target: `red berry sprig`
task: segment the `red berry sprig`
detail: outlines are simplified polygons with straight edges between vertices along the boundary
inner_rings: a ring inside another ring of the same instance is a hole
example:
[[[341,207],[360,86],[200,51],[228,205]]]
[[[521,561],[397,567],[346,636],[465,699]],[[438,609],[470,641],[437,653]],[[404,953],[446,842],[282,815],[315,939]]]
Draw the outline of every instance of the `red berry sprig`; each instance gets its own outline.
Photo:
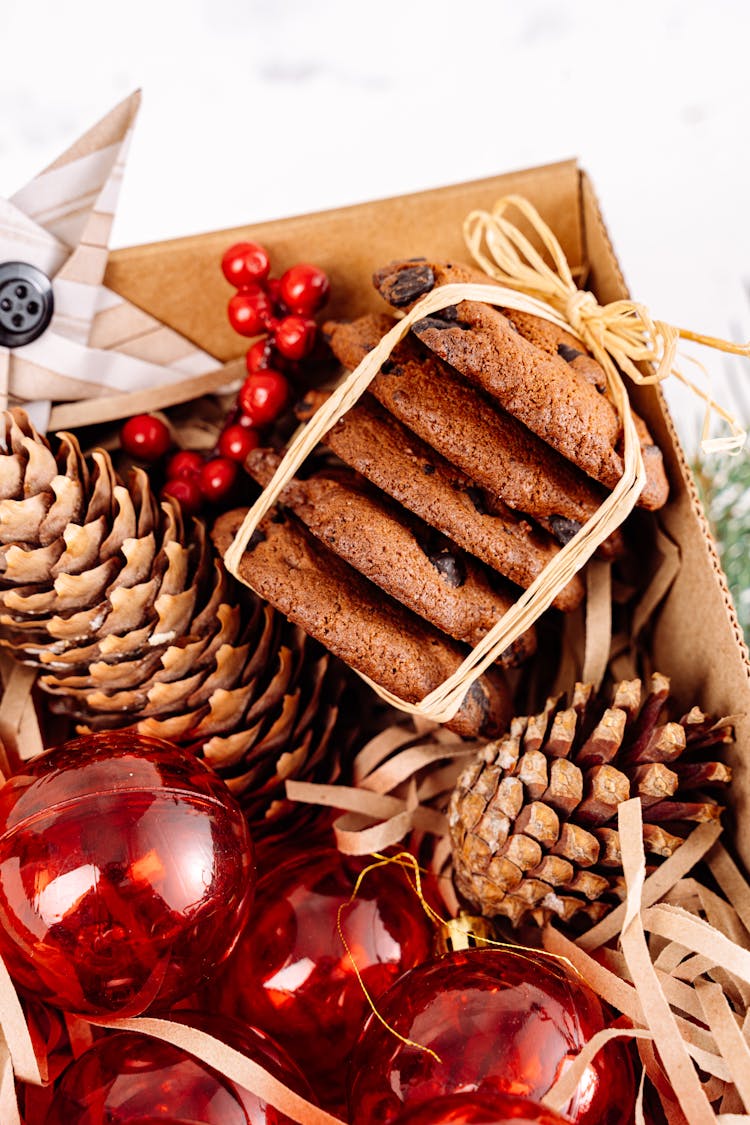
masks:
[[[291,397],[288,376],[296,374],[299,364],[312,354],[317,338],[317,327],[312,317],[325,305],[331,287],[325,272],[316,266],[305,263],[294,265],[278,279],[270,277],[270,261],[267,251],[257,243],[241,242],[229,248],[222,258],[223,275],[239,290],[228,301],[229,322],[240,335],[251,336],[266,333],[247,350],[246,361],[248,375],[239,394],[240,417],[228,423],[232,429],[238,424],[259,428],[270,425],[288,407]],[[238,451],[242,446],[236,438],[235,445]]]
[[[289,379],[299,372],[301,364],[310,357],[317,343],[317,327],[313,317],[326,303],[331,285],[324,271],[308,263],[295,264],[279,278],[270,277],[270,258],[265,248],[254,242],[238,242],[226,251],[220,264],[226,280],[237,289],[228,302],[228,318],[234,330],[244,337],[262,337],[250,346],[245,357],[248,374],[240,390],[236,407],[231,411],[214,451],[207,457],[195,451],[178,450],[168,459],[162,495],[178,499],[186,514],[196,514],[205,502],[219,503],[229,497],[237,479],[240,466],[261,441],[260,431],[272,425],[289,406],[292,396]],[[163,421],[144,413],[128,420],[121,429],[121,446],[133,458],[146,463],[157,463],[171,449],[171,433]]]

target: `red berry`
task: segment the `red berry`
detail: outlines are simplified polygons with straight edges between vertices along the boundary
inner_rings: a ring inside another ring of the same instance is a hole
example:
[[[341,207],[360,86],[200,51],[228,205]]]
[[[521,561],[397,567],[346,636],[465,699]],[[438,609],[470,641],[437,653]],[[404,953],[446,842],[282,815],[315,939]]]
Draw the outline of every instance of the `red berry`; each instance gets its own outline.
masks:
[[[279,290],[281,299],[291,312],[306,316],[313,314],[324,305],[328,297],[330,287],[328,278],[324,271],[313,265],[302,263],[289,268],[281,277]]]
[[[267,320],[272,314],[270,301],[263,289],[256,285],[244,289],[235,294],[228,302],[228,318],[235,331],[244,336],[253,336],[265,330]]]
[[[240,242],[230,247],[223,256],[221,265],[224,275],[228,281],[238,289],[244,288],[254,283],[263,283],[268,276],[270,265],[268,254],[264,248],[258,244],[250,242]]]
[[[157,461],[167,452],[171,445],[171,437],[169,429],[161,419],[148,414],[139,414],[127,420],[120,431],[121,446],[127,454],[136,459],[149,462]]]
[[[236,462],[225,457],[217,457],[210,460],[204,464],[200,476],[200,489],[204,497],[211,502],[224,498],[231,489],[236,479],[238,467]]]
[[[274,331],[274,343],[279,352],[286,358],[294,360],[301,360],[310,353],[315,344],[316,330],[316,325],[314,320],[293,313],[281,320]]]
[[[283,308],[280,295],[280,279],[268,277],[266,284],[266,290],[271,301],[275,308]]]
[[[266,336],[254,344],[248,351],[246,355],[246,366],[249,373],[253,373],[268,368],[270,364],[271,351],[272,351],[270,338]]]
[[[187,450],[181,450],[172,456],[167,465],[166,474],[168,479],[188,478],[197,476],[200,472],[204,463],[203,457],[198,452]]]
[[[259,436],[254,429],[236,423],[227,427],[220,436],[218,443],[219,452],[225,457],[237,462],[244,462],[250,452],[259,445]]]
[[[203,497],[197,476],[169,479],[164,485],[161,492],[162,497],[171,497],[179,502],[186,514],[196,514],[201,508]]]
[[[239,393],[239,402],[244,413],[249,416],[254,426],[264,426],[275,420],[285,407],[289,398],[289,390],[287,380],[278,372],[269,369],[248,376]]]

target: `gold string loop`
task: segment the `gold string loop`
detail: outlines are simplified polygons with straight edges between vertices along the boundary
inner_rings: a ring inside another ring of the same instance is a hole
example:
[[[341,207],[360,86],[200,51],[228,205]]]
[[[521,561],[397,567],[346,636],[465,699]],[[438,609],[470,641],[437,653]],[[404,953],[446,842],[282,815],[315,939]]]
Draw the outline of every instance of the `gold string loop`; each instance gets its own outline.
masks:
[[[675,372],[678,340],[683,338],[723,352],[750,357],[750,344],[738,345],[718,338],[705,336],[653,319],[646,306],[630,300],[619,300],[601,306],[591,292],[578,289],[563,250],[554,234],[529,201],[517,195],[510,195],[498,200],[491,212],[476,210],[467,215],[464,225],[465,242],[473,258],[483,271],[505,286],[529,294],[551,306],[561,316],[561,325],[578,337],[604,367],[612,362],[635,383],[645,385],[660,382]],[[746,431],[736,418],[718,404],[712,397],[691,384],[686,384],[706,405],[702,447],[705,452],[738,452],[746,441]],[[511,209],[519,211],[540,240],[552,262],[552,267],[506,214]],[[716,413],[728,426],[731,435],[707,440],[711,417]]]

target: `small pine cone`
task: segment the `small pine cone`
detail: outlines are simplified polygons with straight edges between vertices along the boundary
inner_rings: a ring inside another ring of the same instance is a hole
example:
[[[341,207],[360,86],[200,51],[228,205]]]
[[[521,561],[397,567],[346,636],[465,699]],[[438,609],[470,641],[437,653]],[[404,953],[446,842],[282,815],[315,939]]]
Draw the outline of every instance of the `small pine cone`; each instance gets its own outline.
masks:
[[[666,676],[654,674],[643,702],[639,679],[617,683],[610,703],[593,695],[590,685],[577,684],[569,707],[562,697],[549,699],[541,714],[515,718],[506,736],[485,746],[461,774],[450,801],[449,817],[456,888],[472,907],[488,917],[504,916],[514,925],[533,920],[542,925],[553,917],[586,925],[598,921],[623,899],[624,883],[617,823],[617,805],[637,794],[642,800],[647,861],[656,865],[678,848],[694,823],[718,819],[723,809],[703,790],[730,782],[732,772],[721,762],[706,759],[734,736],[730,720],[713,721],[696,706],[677,722],[664,721],[670,683]]]
[[[282,787],[289,776],[329,780],[336,768],[330,752],[341,737],[332,738],[343,680],[342,666],[262,601],[237,585],[227,574],[200,520],[185,529],[178,506],[171,501],[158,504],[143,470],[135,469],[126,488],[117,478],[108,454],[98,449],[86,460],[73,434],[60,434],[56,454],[20,411],[5,415],[5,442],[0,448],[0,643],[20,661],[40,668],[39,686],[49,695],[49,709],[94,730],[133,725],[139,732],[169,739],[201,753],[222,774],[254,820],[274,820],[285,807]]]

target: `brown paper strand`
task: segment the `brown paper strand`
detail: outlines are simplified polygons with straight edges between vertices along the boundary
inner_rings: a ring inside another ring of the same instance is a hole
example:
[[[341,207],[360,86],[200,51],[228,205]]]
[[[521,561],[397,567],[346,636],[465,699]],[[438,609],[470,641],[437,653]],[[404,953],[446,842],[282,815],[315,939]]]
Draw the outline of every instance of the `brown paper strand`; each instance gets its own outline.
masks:
[[[22,1125],[16,1095],[14,1070],[7,1042],[0,1036],[0,1119],[4,1125]]]
[[[730,901],[746,929],[750,934],[750,888],[726,850],[721,844],[717,843],[707,857],[708,864],[719,885]]]
[[[714,1125],[714,1114],[702,1088],[676,1024],[675,1018],[660,988],[647,947],[641,914],[641,896],[645,879],[641,803],[638,797],[622,803],[618,809],[618,821],[623,867],[627,887],[626,912],[620,942],[632,976],[642,986],[639,992],[647,1024],[652,1032],[661,1060],[677,1094],[678,1100],[690,1125]]]
[[[586,570],[586,586],[587,592],[584,660],[582,678],[585,683],[592,683],[598,692],[604,678],[609,660],[612,631],[611,562],[595,559],[590,561]]]
[[[215,370],[203,375],[190,377],[176,382],[150,387],[144,390],[115,395],[110,394],[100,397],[59,404],[52,408],[49,425],[51,430],[63,430],[118,420],[143,412],[150,413],[190,401],[206,394],[215,393],[241,379],[244,374],[244,361],[234,360]]]
[[[715,822],[700,825],[677,850],[646,879],[643,889],[643,904],[649,906],[656,902],[709,851],[722,831],[721,825]],[[579,942],[582,949],[592,949],[610,940],[618,934],[625,918],[626,909],[625,904],[621,904],[599,923],[586,933]]]
[[[575,1093],[581,1079],[596,1055],[606,1044],[619,1038],[642,1039],[653,1039],[653,1033],[645,1029],[621,1028],[608,1028],[598,1032],[589,1040],[560,1078],[545,1096],[541,1100],[541,1104],[556,1112],[562,1112],[569,1101]]]
[[[750,1112],[750,1049],[735,1021],[734,1014],[727,1003],[720,985],[706,981],[699,981],[696,985],[696,991],[702,1005],[706,1020],[724,1058],[728,1061],[733,1081],[742,1099],[745,1109]]]
[[[42,1085],[42,1077],[24,1014],[14,986],[4,962],[0,958],[0,1021],[3,1037],[11,1058],[15,1075],[18,1079],[37,1085]]]
[[[647,1021],[635,986],[624,982],[619,976],[604,967],[552,927],[546,927],[543,936],[543,944],[547,951],[566,958],[587,982],[605,1001],[625,1015],[636,1025],[643,1027]],[[730,1076],[728,1067],[715,1052],[715,1045],[710,1035],[703,1029],[680,1017],[676,1017],[677,1028],[685,1041],[687,1051],[704,1071],[727,1081]]]

